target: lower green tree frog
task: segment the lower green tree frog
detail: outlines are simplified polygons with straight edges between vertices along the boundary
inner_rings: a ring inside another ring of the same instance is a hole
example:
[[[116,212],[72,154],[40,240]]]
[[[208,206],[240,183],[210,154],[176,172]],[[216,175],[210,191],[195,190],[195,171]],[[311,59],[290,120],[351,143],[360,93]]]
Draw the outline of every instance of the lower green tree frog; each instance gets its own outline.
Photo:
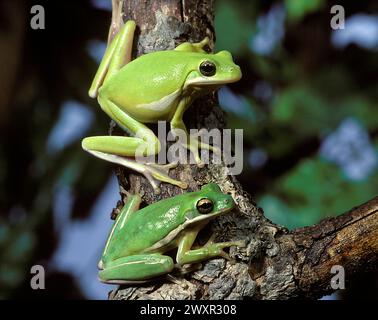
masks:
[[[218,185],[214,184],[207,184],[199,191],[187,193],[159,201],[142,209],[138,210],[141,198],[137,195],[131,196],[117,217],[108,239],[101,259],[99,263],[99,280],[106,283],[116,283],[120,284],[146,280],[169,273],[175,268],[187,264],[195,263],[218,256],[228,257],[223,248],[234,246],[244,246],[244,241],[235,241],[215,243],[211,240],[201,248],[191,249],[199,231],[211,220],[232,210],[235,205],[231,195],[222,193]],[[171,257],[163,254],[177,247],[176,265]]]

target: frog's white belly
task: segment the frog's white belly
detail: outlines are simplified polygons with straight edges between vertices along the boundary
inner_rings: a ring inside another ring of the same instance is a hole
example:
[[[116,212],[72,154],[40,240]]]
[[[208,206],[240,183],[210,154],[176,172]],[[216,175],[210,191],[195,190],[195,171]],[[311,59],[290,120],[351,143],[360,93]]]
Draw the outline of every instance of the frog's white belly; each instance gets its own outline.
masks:
[[[180,93],[180,90],[177,90],[172,93],[166,96],[161,99],[160,100],[145,104],[141,104],[136,106],[136,109],[141,109],[163,113],[167,110],[178,97]]]
[[[148,103],[135,105],[127,111],[128,114],[137,120],[141,122],[148,123],[156,122],[160,120],[165,120],[169,121],[172,117],[176,108],[180,98],[181,90],[177,90],[159,100]]]

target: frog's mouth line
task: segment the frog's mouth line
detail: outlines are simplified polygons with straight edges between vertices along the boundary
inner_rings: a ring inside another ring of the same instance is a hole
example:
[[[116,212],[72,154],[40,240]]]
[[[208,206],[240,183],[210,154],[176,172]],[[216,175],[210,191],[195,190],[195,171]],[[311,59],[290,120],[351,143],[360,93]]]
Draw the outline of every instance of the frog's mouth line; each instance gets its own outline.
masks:
[[[186,230],[187,225],[191,225],[201,221],[203,220],[207,220],[209,221],[228,212],[232,210],[234,208],[224,208],[226,209],[219,210],[217,213],[203,214],[191,220],[187,221],[182,225],[184,231],[185,228]]]
[[[209,221],[228,212],[229,212],[234,208],[226,208],[222,210],[221,210],[216,213],[210,214],[204,214],[197,217],[191,220],[188,220],[185,222],[179,227],[173,230],[166,236],[164,238],[145,250],[143,251],[148,252],[153,251],[166,246],[180,233],[186,229],[187,227],[197,223],[200,223],[205,220]]]
[[[211,81],[210,78],[202,77],[198,77],[191,79],[186,82],[185,87],[202,85],[203,86],[220,86],[226,84],[233,83],[238,81],[241,79],[241,75],[237,77],[224,78],[226,79],[222,80],[219,79]]]

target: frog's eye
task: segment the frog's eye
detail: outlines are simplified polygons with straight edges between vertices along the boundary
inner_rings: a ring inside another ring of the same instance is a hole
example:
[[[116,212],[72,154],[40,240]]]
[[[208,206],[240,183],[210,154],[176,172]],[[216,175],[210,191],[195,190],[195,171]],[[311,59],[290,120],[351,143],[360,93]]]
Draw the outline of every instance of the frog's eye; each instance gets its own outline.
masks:
[[[198,201],[196,206],[198,211],[203,214],[205,214],[211,212],[213,209],[213,203],[210,199],[204,198]]]
[[[215,64],[209,61],[205,61],[201,63],[199,69],[202,75],[207,76],[211,76],[215,75],[216,71],[216,67]]]

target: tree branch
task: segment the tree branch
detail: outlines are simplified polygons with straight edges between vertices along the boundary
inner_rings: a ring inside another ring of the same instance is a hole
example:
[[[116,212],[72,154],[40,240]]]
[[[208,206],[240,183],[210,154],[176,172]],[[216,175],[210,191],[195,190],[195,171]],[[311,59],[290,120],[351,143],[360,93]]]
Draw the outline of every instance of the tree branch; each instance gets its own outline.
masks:
[[[295,230],[290,236],[294,243],[294,248],[297,250],[296,257],[298,269],[295,277],[298,284],[298,294],[310,297],[319,297],[330,291],[330,278],[335,275],[329,273],[333,265],[340,265],[344,267],[347,275],[365,271],[376,268],[378,257],[378,197],[375,198],[364,204],[349,211],[342,215],[332,219],[327,219],[314,226]]]
[[[262,211],[243,190],[236,178],[230,175],[227,166],[212,164],[200,169],[193,165],[181,165],[170,174],[175,177],[188,182],[190,191],[198,190],[202,185],[211,182],[217,183],[223,191],[232,194],[238,209],[233,214],[225,215],[214,221],[204,232],[203,237],[214,232],[218,241],[247,239],[248,246],[240,249],[230,248],[230,256],[235,259],[235,263],[228,262],[223,259],[215,259],[202,263],[202,269],[174,279],[159,281],[136,287],[123,287],[110,293],[109,299],[241,299],[245,297],[256,299],[286,299],[299,297],[306,298],[320,297],[330,291],[330,278],[334,275],[330,273],[332,265],[339,264],[345,267],[347,280],[355,273],[363,271],[367,266],[372,267],[377,265],[377,198],[339,217],[326,220],[315,226],[296,230],[292,232],[267,220]],[[163,1],[156,0],[136,1],[114,0],[120,7],[123,21],[134,19],[138,24],[136,56],[152,51],[172,49],[181,42],[187,41],[198,42],[206,36],[214,40],[213,11],[213,0],[196,1],[192,0],[181,1],[177,0]],[[225,115],[218,106],[216,96],[210,95],[195,102],[185,116],[185,122],[189,128],[223,128],[225,124]],[[162,184],[160,195],[155,195],[149,183],[141,176],[122,168],[117,168],[117,174],[121,188],[141,194],[145,205],[186,192],[172,185]],[[116,30],[114,23],[119,17],[113,14],[112,30]],[[111,133],[116,130],[111,127]]]

